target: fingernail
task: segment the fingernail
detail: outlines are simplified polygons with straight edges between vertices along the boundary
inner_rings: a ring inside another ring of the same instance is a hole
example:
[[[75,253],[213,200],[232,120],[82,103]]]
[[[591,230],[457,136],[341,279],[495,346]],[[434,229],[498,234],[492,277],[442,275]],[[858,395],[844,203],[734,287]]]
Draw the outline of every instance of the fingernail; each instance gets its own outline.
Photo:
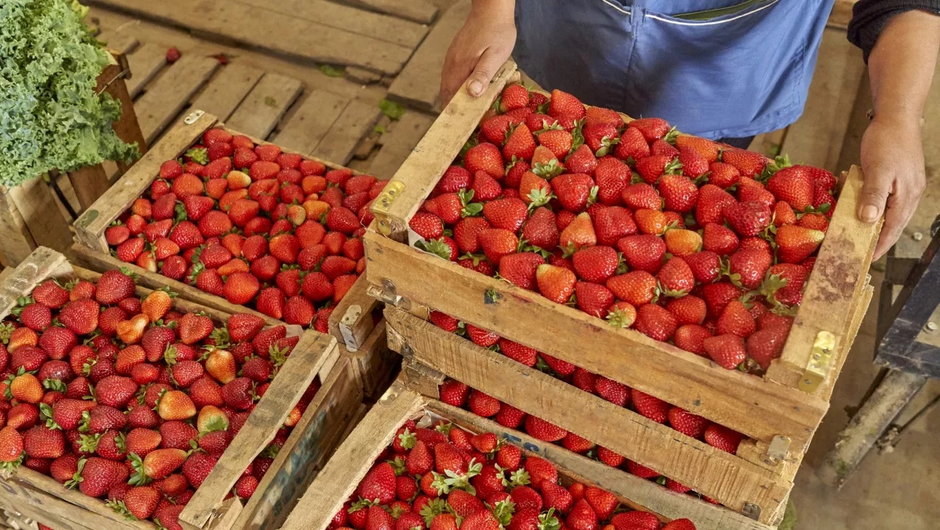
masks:
[[[876,207],[872,205],[865,205],[861,211],[861,219],[867,222],[871,222],[876,220],[878,213],[878,211]]]
[[[482,84],[478,81],[474,80],[469,84],[468,89],[469,93],[474,96],[478,95],[482,92],[483,88]]]

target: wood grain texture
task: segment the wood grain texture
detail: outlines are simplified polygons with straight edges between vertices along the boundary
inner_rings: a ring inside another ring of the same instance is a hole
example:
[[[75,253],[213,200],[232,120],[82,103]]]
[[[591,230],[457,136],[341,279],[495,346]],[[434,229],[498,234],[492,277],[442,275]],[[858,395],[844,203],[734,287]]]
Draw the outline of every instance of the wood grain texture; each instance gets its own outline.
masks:
[[[301,93],[303,86],[299,80],[277,74],[267,73],[261,79],[252,89],[227,121],[227,126],[255,137],[266,138],[277,125],[281,118]]]
[[[431,111],[439,108],[439,89],[444,57],[452,39],[464,23],[470,11],[471,0],[460,0],[442,14],[428,35],[402,70],[389,87],[389,97],[421,110]]]
[[[186,54],[172,65],[155,81],[148,85],[146,93],[136,101],[135,106],[143,134],[148,143],[152,143],[185,107],[191,98],[208,80],[220,65],[216,59],[200,54]]]
[[[344,109],[326,134],[313,151],[313,154],[324,159],[333,161],[339,164],[344,164],[348,163],[360,140],[371,131],[381,114],[379,107],[353,99]]]
[[[399,0],[339,0],[344,3],[377,12],[391,15],[424,24],[429,24],[433,21],[439,10],[437,6],[426,0],[408,0],[406,3]]]
[[[412,152],[415,147],[434,122],[435,117],[414,111],[407,111],[399,120],[392,123],[391,130],[383,134],[380,140],[382,147],[369,165],[369,172],[380,178],[387,179],[392,178],[402,164]]]
[[[389,74],[396,74],[411,55],[413,48],[392,43],[379,39],[294,16],[272,12],[269,5],[259,7],[233,1],[223,3],[212,0],[165,0],[157,3],[147,0],[90,0],[90,4],[105,7],[146,19],[189,29],[212,38],[285,55],[292,58],[323,63],[357,65]]]
[[[96,37],[97,40],[104,43],[108,49],[125,54],[129,53],[139,46],[140,42],[134,35],[119,31],[110,31],[106,30],[99,33]]]
[[[276,135],[274,139],[279,145],[301,152],[313,152],[345,109],[349,104],[350,98],[332,93],[321,89],[314,89],[304,96],[303,100],[286,119],[281,129]]]
[[[14,267],[27,257],[36,245],[16,204],[9,192],[8,188],[0,186],[0,233],[4,234],[0,242],[0,263],[6,267]]]
[[[374,315],[381,305],[379,301],[367,295],[368,281],[364,273],[357,280],[338,304],[330,315],[329,322],[330,333],[333,335],[351,351],[355,351],[364,345],[376,325]]]
[[[366,273],[371,284],[381,286],[390,281],[398,294],[413,304],[425,305],[577,365],[585,369],[614,379],[759,440],[770,441],[775,435],[784,434],[793,438],[795,450],[807,442],[828,407],[826,401],[751,375],[724,369],[704,358],[651,339],[633,330],[615,329],[605,322],[572,308],[553,303],[540,295],[468,270],[369,231],[365,237],[368,263]]]
[[[678,433],[670,427],[656,422],[497,353],[477,346],[468,340],[443,331],[402,311],[389,307],[385,312],[388,328],[403,338],[412,359],[524,411],[535,415],[673,479],[737,511],[742,511],[747,502],[761,507],[762,522],[772,524],[777,513],[782,515],[794,476],[786,476]]]
[[[136,97],[144,88],[166,65],[166,53],[167,47],[153,42],[148,42],[143,44],[127,56],[128,63],[131,71],[131,77],[127,82],[128,91],[131,97]]]
[[[214,115],[221,121],[227,120],[264,75],[264,71],[239,62],[234,62],[222,67],[219,71],[207,84],[204,89],[192,102],[192,108],[202,110]]]
[[[68,214],[64,212],[49,184],[41,178],[36,178],[8,189],[10,203],[15,206],[23,221],[23,226],[36,246],[43,245],[59,251],[63,251],[68,248],[72,235],[69,226]]]

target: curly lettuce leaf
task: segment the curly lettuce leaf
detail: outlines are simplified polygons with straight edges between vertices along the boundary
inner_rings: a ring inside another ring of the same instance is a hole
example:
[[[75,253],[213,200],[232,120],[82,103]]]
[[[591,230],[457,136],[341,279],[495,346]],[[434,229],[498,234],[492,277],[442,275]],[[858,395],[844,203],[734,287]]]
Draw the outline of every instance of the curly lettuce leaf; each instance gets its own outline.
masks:
[[[54,169],[67,171],[109,160],[128,160],[135,156],[138,147],[121,142],[110,125],[120,116],[120,104],[108,95],[95,93],[97,78],[109,57],[82,22],[87,8],[73,0],[1,0],[0,5],[0,154],[0,185],[13,186]]]

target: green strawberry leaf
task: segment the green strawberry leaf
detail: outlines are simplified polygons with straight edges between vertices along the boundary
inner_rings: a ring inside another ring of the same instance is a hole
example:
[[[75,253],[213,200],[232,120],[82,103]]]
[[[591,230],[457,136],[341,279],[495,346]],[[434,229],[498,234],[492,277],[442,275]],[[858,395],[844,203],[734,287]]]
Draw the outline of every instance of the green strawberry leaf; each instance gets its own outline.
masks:
[[[207,150],[206,148],[199,148],[197,149],[190,149],[186,151],[185,156],[191,160],[196,162],[202,165],[207,165],[209,161]]]

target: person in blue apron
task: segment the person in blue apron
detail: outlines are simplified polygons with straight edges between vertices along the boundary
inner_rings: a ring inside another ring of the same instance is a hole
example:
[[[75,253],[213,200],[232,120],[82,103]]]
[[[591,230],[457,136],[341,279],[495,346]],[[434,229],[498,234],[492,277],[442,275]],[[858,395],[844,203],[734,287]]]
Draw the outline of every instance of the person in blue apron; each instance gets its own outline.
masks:
[[[637,117],[662,117],[685,132],[746,148],[755,135],[779,129],[796,121],[803,112],[823,32],[834,0],[472,0],[471,12],[446,53],[440,92],[445,103],[462,87],[476,97],[511,54],[526,74],[546,89],[558,89],[572,93],[587,104],[615,109]],[[884,215],[886,222],[875,252],[880,257],[894,244],[913,215],[926,184],[921,132],[922,118],[940,46],[940,0],[861,0],[855,5],[848,33],[851,41],[862,48],[869,69],[873,96],[872,119],[862,140],[861,159],[866,181],[857,216],[872,223]]]

